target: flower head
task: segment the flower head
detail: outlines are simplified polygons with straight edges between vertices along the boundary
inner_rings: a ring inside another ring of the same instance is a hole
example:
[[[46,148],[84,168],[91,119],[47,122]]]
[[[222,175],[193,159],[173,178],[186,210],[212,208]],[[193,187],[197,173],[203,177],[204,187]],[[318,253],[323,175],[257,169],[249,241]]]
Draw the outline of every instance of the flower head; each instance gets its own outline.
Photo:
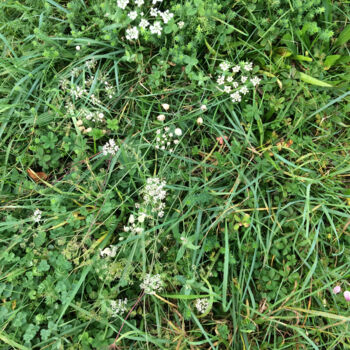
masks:
[[[145,294],[149,294],[151,295],[158,291],[162,289],[163,285],[163,281],[161,280],[161,276],[158,274],[157,274],[153,276],[151,274],[147,274],[144,279],[142,283],[140,284],[140,288],[144,290]]]
[[[175,135],[177,136],[181,136],[182,134],[182,130],[180,128],[176,128],[174,131]]]
[[[161,35],[162,29],[162,28],[159,21],[155,21],[157,22],[154,22],[154,24],[150,26],[150,32],[153,34],[157,34],[159,36]]]
[[[208,307],[209,306],[209,302],[208,299],[204,298],[202,299],[197,299],[195,303],[195,306],[199,313],[204,313]]]
[[[117,0],[117,6],[122,9],[125,9],[129,2],[129,0]]]
[[[220,67],[222,71],[226,71],[230,68],[230,64],[227,62],[223,62],[218,66]]]
[[[129,41],[136,39],[134,40],[138,39],[139,33],[138,29],[136,28],[138,27],[134,27],[126,29],[126,39],[131,40]]]
[[[341,287],[338,285],[333,288],[333,293],[336,294],[340,293],[341,291]]]
[[[350,291],[345,291],[343,294],[344,297],[346,301],[350,301]]]
[[[41,220],[41,216],[42,212],[38,209],[37,208],[34,212],[33,216],[33,220],[36,222],[40,222]]]
[[[119,148],[115,143],[116,142],[112,139],[110,139],[103,147],[102,151],[103,155],[105,155],[109,154],[114,155],[118,152]]]
[[[118,299],[114,301],[114,300],[110,302],[112,316],[116,317],[118,315],[125,313],[127,310],[126,306],[128,301],[125,297],[124,301],[123,299]]]

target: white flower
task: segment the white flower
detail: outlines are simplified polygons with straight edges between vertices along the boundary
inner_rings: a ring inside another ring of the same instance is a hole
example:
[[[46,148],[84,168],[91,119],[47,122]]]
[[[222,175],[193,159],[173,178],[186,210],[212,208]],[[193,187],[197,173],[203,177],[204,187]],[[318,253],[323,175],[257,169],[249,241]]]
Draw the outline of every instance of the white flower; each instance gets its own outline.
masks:
[[[209,305],[209,303],[208,299],[197,299],[195,305],[198,311],[198,312],[203,313],[205,312]]]
[[[122,9],[125,9],[129,2],[129,0],[117,0],[117,6]]]
[[[116,142],[112,139],[110,139],[103,147],[102,151],[103,155],[105,155],[109,154],[114,155],[118,152],[119,148],[115,143]]]
[[[117,246],[111,246],[109,247],[108,247],[102,250],[100,248],[100,255],[102,258],[106,256],[108,257],[112,257],[112,258],[116,256],[117,248]]]
[[[224,86],[224,92],[229,93],[231,92],[231,86]]]
[[[162,28],[160,24],[161,23],[157,21],[153,23],[155,24],[153,25],[151,25],[150,28],[150,32],[153,34],[157,34],[159,37],[161,34]]]
[[[161,2],[164,0],[152,0],[152,4],[154,5],[158,2],[162,3]]]
[[[146,19],[142,18],[140,22],[139,27],[143,28],[144,29],[148,28],[146,27],[149,26],[149,23]]]
[[[182,21],[178,22],[177,24],[180,30],[181,29],[184,27],[185,23]]]
[[[169,110],[170,107],[169,104],[164,103],[164,104],[161,105],[165,111]]]
[[[250,80],[254,87],[255,86],[259,85],[259,84],[261,80],[261,79],[256,76],[251,79]]]
[[[222,75],[218,77],[217,82],[218,85],[223,85],[225,82],[225,77],[226,76]]]
[[[199,126],[203,124],[203,119],[200,117],[197,118],[197,123]]]
[[[204,113],[207,109],[207,106],[203,104],[203,106],[202,104],[200,108]]]
[[[180,136],[182,135],[182,130],[180,128],[176,128],[174,131],[175,135]]]
[[[138,221],[139,223],[143,223],[145,221],[146,215],[144,213],[140,213],[142,214],[138,216]]]
[[[111,312],[113,317],[115,317],[118,315],[125,313],[127,310],[126,306],[128,301],[125,297],[124,301],[123,299],[117,299],[116,301],[112,301],[110,302],[111,308]]]
[[[239,93],[240,92],[236,92],[230,95],[230,96],[232,100],[232,102],[239,102],[241,101],[241,97]]]
[[[244,83],[247,81],[248,77],[246,76],[241,76],[241,82]]]
[[[135,4],[139,7],[143,5],[144,4],[144,0],[135,0]]]
[[[223,71],[227,71],[230,67],[230,64],[227,62],[222,62],[219,66]]]
[[[232,76],[228,76],[230,77],[227,77],[227,82],[231,83],[233,81],[233,77]]]
[[[232,85],[234,88],[237,88],[239,84],[237,82],[233,82]]]
[[[150,15],[154,17],[157,17],[158,15],[158,9],[154,8],[151,8],[150,11]]]
[[[239,92],[243,94],[244,95],[246,95],[249,91],[247,87],[245,86],[243,86],[240,90]]]
[[[140,284],[140,288],[144,290],[145,294],[155,294],[155,292],[161,290],[163,286],[163,283],[159,274],[153,276],[149,274],[147,274],[144,279],[142,283]]]
[[[137,27],[131,27],[133,28],[128,28],[126,31],[126,39],[130,40],[137,39],[138,39],[139,33]]]
[[[41,216],[42,212],[38,209],[36,209],[33,214],[33,218],[34,222],[40,222],[41,220]]]
[[[160,121],[164,121],[165,119],[165,115],[161,114],[157,116],[157,120]]]
[[[76,50],[79,51],[80,51],[81,47],[80,46],[76,46]]]
[[[129,223],[132,224],[135,222],[135,218],[133,214],[131,214],[129,218]]]
[[[244,70],[247,71],[251,71],[253,69],[253,65],[252,62],[246,62],[244,65]]]
[[[128,13],[128,17],[132,20],[135,20],[137,17],[138,16],[137,11],[132,11]]]
[[[241,66],[237,65],[233,67],[232,70],[235,74],[236,73],[240,71],[240,67]]]
[[[162,18],[164,23],[168,23],[174,16],[174,14],[170,12],[168,11],[170,10],[166,10],[166,11],[162,13],[163,12],[159,11],[159,14]]]

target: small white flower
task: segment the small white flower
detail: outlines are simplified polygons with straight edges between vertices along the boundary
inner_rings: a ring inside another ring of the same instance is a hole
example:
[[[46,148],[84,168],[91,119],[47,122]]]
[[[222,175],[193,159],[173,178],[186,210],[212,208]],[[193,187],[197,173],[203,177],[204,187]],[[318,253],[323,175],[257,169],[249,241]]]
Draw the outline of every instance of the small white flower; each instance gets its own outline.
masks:
[[[154,5],[158,3],[156,2],[160,2],[160,3],[164,0],[152,0],[152,4]]]
[[[223,85],[225,82],[225,77],[226,76],[222,75],[218,77],[217,82],[218,85]]]
[[[233,81],[233,77],[232,76],[228,76],[227,78],[227,82],[231,83]]]
[[[195,304],[196,308],[199,311],[197,312],[203,313],[205,312],[209,305],[209,303],[208,299],[197,299]]]
[[[261,79],[256,76],[251,79],[250,80],[254,87],[255,86],[259,85],[259,84],[261,80]]]
[[[182,135],[182,130],[180,128],[176,128],[174,131],[175,135],[180,136]]]
[[[158,15],[158,9],[154,8],[151,8],[150,11],[150,15],[154,17],[157,17]]]
[[[137,11],[132,11],[128,13],[128,17],[132,20],[135,20],[137,17],[138,16]]]
[[[241,76],[241,82],[244,83],[247,81],[248,77],[246,76]]]
[[[251,71],[253,69],[253,65],[252,62],[246,62],[244,65],[244,70],[247,71]]]
[[[239,92],[236,92],[230,95],[230,96],[232,100],[232,102],[240,102],[241,100],[241,94],[240,96]]]
[[[103,147],[102,151],[103,155],[105,155],[109,154],[114,155],[118,152],[119,148],[115,143],[116,142],[112,139],[110,139]]]
[[[129,0],[117,0],[117,6],[122,9],[125,9],[129,2]]]
[[[164,103],[164,104],[161,105],[165,111],[169,110],[170,107],[169,104]]]
[[[239,72],[241,68],[239,67],[241,66],[237,65],[233,67],[232,70],[235,74],[236,73]]]
[[[135,4],[139,7],[143,5],[144,4],[144,0],[135,0]]]
[[[144,290],[145,294],[151,294],[151,295],[158,291],[162,289],[163,285],[163,283],[159,274],[153,276],[149,274],[147,274],[144,279],[142,283],[140,284],[140,288]]]
[[[116,256],[117,248],[116,246],[111,246],[109,247],[108,247],[102,250],[100,248],[100,255],[102,258],[106,256],[108,257],[112,257],[112,258]]]
[[[234,88],[238,88],[239,84],[237,82],[233,82],[232,85]]]
[[[203,124],[203,119],[200,117],[197,118],[197,123],[199,126]]]
[[[176,139],[176,140],[173,141],[175,145],[179,144],[180,141]]]
[[[160,121],[164,121],[165,119],[165,115],[161,114],[157,116],[157,120]],[[160,133],[160,130],[159,131]]]
[[[230,64],[227,62],[223,62],[218,66],[223,70],[221,71],[226,71],[230,68]]]
[[[180,30],[181,29],[184,27],[185,23],[182,21],[178,22],[177,24]]]
[[[243,86],[240,90],[239,92],[243,94],[244,95],[246,95],[249,91],[247,87],[245,86]]]
[[[207,111],[207,106],[203,104],[203,106],[202,104],[200,108],[203,112]]]
[[[39,209],[37,209],[34,211],[33,218],[34,222],[39,222],[41,221],[41,217],[42,213]]]
[[[162,17],[163,21],[165,24],[169,22],[174,16],[174,14],[170,12],[168,11],[170,10],[166,10],[166,11],[162,13],[163,12],[159,11],[159,15]]]
[[[230,87],[232,86],[224,86],[224,92],[226,93],[230,93],[232,88]]]
[[[153,34],[157,34],[159,37],[161,34],[162,28],[159,21],[155,21],[153,26],[152,24],[150,27],[150,32]]]
[[[133,28],[128,28],[126,31],[126,38],[131,41],[131,40],[138,39],[139,33],[137,27],[131,27]]]
[[[81,47],[78,45],[77,47],[76,45],[76,50],[79,51],[80,51]]]
[[[142,214],[138,216],[138,221],[139,223],[143,223],[145,220],[146,216],[143,212]]]
[[[133,214],[131,214],[129,218],[129,223],[132,224],[135,222],[135,218]]]
[[[146,19],[142,18],[140,22],[139,27],[144,28],[142,29],[146,29],[149,25],[149,23]]]
[[[110,303],[111,309],[111,313],[113,317],[117,317],[118,314],[119,316],[127,311],[126,305],[128,300],[125,297],[124,301],[123,299],[118,299],[115,301],[111,301]]]

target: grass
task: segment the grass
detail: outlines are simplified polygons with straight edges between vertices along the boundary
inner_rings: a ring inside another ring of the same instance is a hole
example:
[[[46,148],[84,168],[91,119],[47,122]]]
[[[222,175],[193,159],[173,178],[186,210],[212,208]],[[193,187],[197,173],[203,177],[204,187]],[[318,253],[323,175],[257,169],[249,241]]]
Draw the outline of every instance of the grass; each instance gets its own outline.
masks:
[[[349,304],[342,295],[349,288],[349,225],[350,221],[349,158],[349,13],[347,1],[218,1],[184,0],[180,2],[165,1],[157,7],[174,12],[174,19],[166,23],[161,37],[140,35],[133,43],[125,39],[125,29],[131,26],[127,13],[118,8],[115,1],[7,1],[0,3],[0,121],[0,198],[1,202],[0,241],[0,349],[337,349],[349,347]],[[223,61],[235,64],[251,61],[261,82],[236,104],[217,87],[216,81]],[[157,216],[159,202],[149,206],[144,199],[147,180],[154,176],[166,181],[164,216]],[[156,131],[165,127],[182,129],[179,143],[164,151],[155,149]],[[160,275],[164,287],[151,295],[145,294],[139,287],[147,274]],[[130,214],[138,218],[143,209],[147,216],[138,235],[124,230],[131,225]],[[103,155],[103,147],[110,138],[120,147],[116,155]],[[126,310],[112,313],[111,301],[128,298]],[[104,114],[103,122],[88,120],[86,111]],[[101,257],[101,249],[116,246],[116,256]],[[195,305],[197,299],[207,299],[207,308],[201,313]],[[39,223],[32,219],[36,208],[43,212]],[[335,295],[331,289],[340,284],[343,292]],[[80,98],[77,86],[87,90]],[[159,114],[165,114],[164,123],[156,119]],[[110,98],[106,86],[113,90]]]

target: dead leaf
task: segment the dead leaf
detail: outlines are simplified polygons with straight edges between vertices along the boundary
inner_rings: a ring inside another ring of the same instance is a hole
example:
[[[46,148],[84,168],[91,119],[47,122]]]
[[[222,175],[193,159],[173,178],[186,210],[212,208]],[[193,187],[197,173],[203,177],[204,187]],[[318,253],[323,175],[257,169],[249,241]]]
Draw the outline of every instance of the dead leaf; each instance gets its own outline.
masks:
[[[31,179],[33,179],[36,183],[41,181],[42,180],[46,181],[48,179],[49,175],[43,172],[34,172],[32,169],[28,168],[27,171],[27,173]]]

